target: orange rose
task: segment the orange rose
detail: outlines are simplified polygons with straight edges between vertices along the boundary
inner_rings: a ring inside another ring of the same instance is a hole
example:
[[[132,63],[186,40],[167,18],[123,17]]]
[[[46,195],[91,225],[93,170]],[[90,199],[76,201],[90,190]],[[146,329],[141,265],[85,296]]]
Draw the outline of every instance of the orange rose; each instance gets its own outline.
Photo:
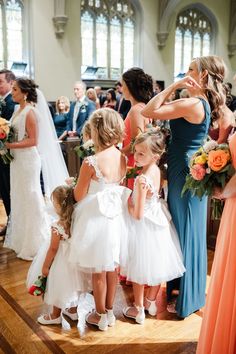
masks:
[[[219,171],[225,167],[230,158],[229,152],[221,149],[217,150],[213,150],[209,152],[208,157],[208,166],[214,171]]]

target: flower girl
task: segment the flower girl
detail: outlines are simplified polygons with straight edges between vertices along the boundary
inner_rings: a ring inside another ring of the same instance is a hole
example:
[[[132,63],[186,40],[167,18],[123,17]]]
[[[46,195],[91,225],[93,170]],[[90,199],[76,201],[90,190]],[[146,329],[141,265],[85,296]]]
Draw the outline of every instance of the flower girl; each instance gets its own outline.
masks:
[[[87,323],[95,325],[101,330],[106,330],[110,326],[115,325],[115,317],[113,313],[113,304],[115,295],[117,280],[116,268],[125,261],[125,255],[121,250],[121,246],[125,245],[126,227],[124,219],[124,210],[127,209],[127,201],[130,194],[130,190],[120,185],[126,174],[126,159],[115,146],[123,139],[124,125],[123,120],[117,112],[108,108],[95,110],[89,120],[92,138],[95,146],[95,155],[85,158],[82,164],[78,180],[74,190],[74,198],[79,202],[75,208],[72,226],[72,237],[71,244],[70,261],[76,263],[84,271],[92,273],[93,293],[95,300],[96,311],[88,314],[86,318]]]
[[[44,302],[49,305],[53,306],[51,313],[42,315],[38,318],[38,322],[44,325],[61,323],[61,311],[73,320],[78,320],[77,312],[73,313],[65,308],[78,305],[78,295],[77,290],[83,291],[86,290],[85,280],[82,276],[68,261],[68,257],[70,245],[70,230],[71,220],[74,204],[73,191],[69,186],[64,185],[56,187],[51,196],[52,201],[56,212],[59,217],[58,221],[53,223],[51,227],[51,240],[48,248],[48,243],[42,246],[30,267],[27,278],[27,287],[29,288],[40,274],[47,277],[46,289],[44,296]]]
[[[164,150],[164,137],[162,133],[153,129],[139,135],[134,142],[134,156],[136,167],[142,167],[140,174],[135,180],[133,194],[128,206],[130,215],[129,230],[129,251],[126,273],[127,279],[133,282],[134,302],[134,306],[123,310],[124,316],[134,319],[137,323],[142,324],[145,318],[145,309],[151,316],[156,316],[157,312],[156,299],[161,283],[182,276],[185,270],[182,260],[182,255],[176,232],[171,221],[171,216],[166,205],[165,201],[159,198],[160,185],[161,179],[160,174],[160,170],[157,164]],[[144,300],[144,284],[150,285],[149,286]]]

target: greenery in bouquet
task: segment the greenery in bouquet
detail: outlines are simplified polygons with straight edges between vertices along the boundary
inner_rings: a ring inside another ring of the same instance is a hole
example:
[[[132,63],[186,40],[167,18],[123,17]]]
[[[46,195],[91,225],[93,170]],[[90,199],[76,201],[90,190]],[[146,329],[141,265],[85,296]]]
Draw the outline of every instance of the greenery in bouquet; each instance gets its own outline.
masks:
[[[75,147],[74,149],[80,158],[84,159],[84,158],[95,154],[95,149],[93,141],[91,139],[80,145]]]
[[[46,289],[47,277],[40,275],[36,281],[34,283],[29,289],[28,291],[31,295],[38,296],[42,295],[44,294]]]
[[[6,148],[5,143],[8,142],[12,142],[14,137],[14,132],[12,127],[10,127],[9,123],[10,122],[5,119],[0,117],[0,157],[5,164],[6,164],[10,163],[13,159],[13,157],[8,149]]]
[[[231,156],[228,144],[218,144],[214,139],[206,142],[203,146],[199,148],[197,152],[191,157],[189,165],[190,169],[190,173],[187,175],[185,183],[182,190],[182,196],[185,192],[190,191],[195,196],[199,197],[201,199],[204,195],[208,196],[213,194],[215,188],[219,188],[223,189],[234,173],[234,169],[231,162]],[[219,219],[223,209],[222,201],[213,199],[212,208],[212,219]]]

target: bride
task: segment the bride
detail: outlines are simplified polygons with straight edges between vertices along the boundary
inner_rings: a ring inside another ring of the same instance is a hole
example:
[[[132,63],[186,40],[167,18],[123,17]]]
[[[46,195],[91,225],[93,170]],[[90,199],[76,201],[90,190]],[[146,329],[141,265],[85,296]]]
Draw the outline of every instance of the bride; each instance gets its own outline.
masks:
[[[4,246],[13,249],[16,253],[18,257],[27,260],[32,260],[41,245],[43,240],[48,237],[49,230],[49,219],[46,211],[45,204],[41,189],[40,180],[40,173],[42,168],[45,193],[48,197],[57,185],[64,184],[68,174],[57,138],[55,130],[46,101],[41,91],[38,90],[36,85],[32,80],[25,78],[17,78],[13,85],[12,94],[13,100],[19,104],[19,108],[16,110],[11,119],[11,124],[14,130],[14,142],[10,143],[6,143],[6,147],[10,149],[15,159],[11,162],[10,169],[11,203],[11,213]]]

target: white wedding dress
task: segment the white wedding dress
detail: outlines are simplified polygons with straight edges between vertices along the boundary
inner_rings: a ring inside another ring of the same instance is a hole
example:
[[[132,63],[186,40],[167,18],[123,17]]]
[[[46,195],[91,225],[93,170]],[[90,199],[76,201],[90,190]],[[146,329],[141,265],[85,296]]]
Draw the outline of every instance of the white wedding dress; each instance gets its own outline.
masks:
[[[11,213],[8,225],[4,246],[13,249],[16,253],[18,257],[27,260],[32,260],[36,254],[45,238],[49,236],[50,229],[45,208],[45,204],[41,189],[40,181],[41,159],[37,147],[28,147],[30,148],[12,149],[11,152],[14,158],[10,166],[11,203]],[[25,125],[27,113],[31,110],[37,111],[33,106],[28,105],[21,111],[17,110],[10,121],[16,135],[16,141],[21,141],[26,135]]]

